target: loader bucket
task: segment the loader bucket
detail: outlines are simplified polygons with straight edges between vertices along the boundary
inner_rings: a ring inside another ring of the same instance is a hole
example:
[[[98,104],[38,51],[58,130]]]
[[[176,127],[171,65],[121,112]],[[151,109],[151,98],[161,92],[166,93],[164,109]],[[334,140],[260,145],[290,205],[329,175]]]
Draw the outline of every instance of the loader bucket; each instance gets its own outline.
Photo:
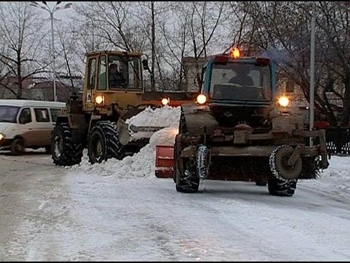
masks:
[[[173,176],[174,155],[174,150],[173,146],[169,145],[156,145],[156,150],[155,169],[155,173],[156,177],[161,178],[172,178]]]

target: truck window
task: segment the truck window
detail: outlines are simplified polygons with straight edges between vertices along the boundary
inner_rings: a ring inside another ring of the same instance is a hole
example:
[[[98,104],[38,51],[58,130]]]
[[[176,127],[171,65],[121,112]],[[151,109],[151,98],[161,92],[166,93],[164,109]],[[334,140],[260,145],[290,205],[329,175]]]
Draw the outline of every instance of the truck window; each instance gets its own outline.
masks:
[[[106,82],[107,77],[106,66],[106,56],[102,56],[100,57],[99,68],[99,78],[98,85],[97,89],[102,90],[106,90],[107,88],[107,84],[106,86],[107,80]]]
[[[57,118],[58,115],[61,114],[61,109],[50,109],[52,122],[56,122]]]
[[[35,108],[34,110],[37,123],[38,122],[50,122],[49,113],[48,114],[48,109],[42,108]]]
[[[121,89],[129,88],[129,78],[128,63],[127,59],[124,58],[119,56],[109,56],[108,63],[109,61],[109,72],[108,76],[109,82],[109,87],[110,89],[114,89],[123,88]]]
[[[0,122],[8,122],[15,123],[16,121],[16,117],[19,110],[19,107],[15,106],[7,106],[3,105],[5,106],[0,106]]]
[[[271,100],[271,89],[269,73],[269,66],[257,66],[253,64],[248,64],[228,63],[226,64],[214,64],[212,70],[210,85],[210,96],[215,99],[248,100],[266,101]]]
[[[19,118],[19,122],[20,124],[24,124],[32,122],[31,112],[29,108],[23,108],[21,112]]]
[[[89,65],[88,70],[89,68],[88,77],[88,89],[94,89],[95,85],[96,75],[96,58],[93,58],[89,60]]]
[[[134,58],[130,59],[128,64],[129,80],[129,88],[134,89],[140,89],[142,88],[141,77],[142,72],[141,70],[141,66],[138,59]]]

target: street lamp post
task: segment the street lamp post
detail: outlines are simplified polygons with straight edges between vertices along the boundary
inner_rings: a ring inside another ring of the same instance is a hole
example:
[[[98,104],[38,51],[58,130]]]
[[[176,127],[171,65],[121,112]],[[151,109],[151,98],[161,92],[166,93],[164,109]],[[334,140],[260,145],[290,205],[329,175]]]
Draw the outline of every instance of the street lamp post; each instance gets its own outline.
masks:
[[[36,2],[31,2],[31,4],[30,5],[34,7],[43,9],[49,12],[50,16],[51,24],[51,49],[50,47],[52,59],[53,80],[53,100],[57,102],[57,98],[56,79],[56,75],[55,60],[54,41],[54,29],[53,25],[54,17],[54,13],[59,10],[66,9],[71,7],[72,3],[65,4],[64,6],[59,6],[59,4],[63,1],[57,1],[52,9],[48,6],[46,1],[42,1],[43,5],[45,6],[40,5]]]
[[[311,29],[310,56],[310,118],[309,122],[310,121],[309,129],[313,131],[314,123],[314,103],[315,83],[315,79],[314,81],[315,75],[315,3],[312,3],[312,10],[311,25]],[[310,146],[314,145],[313,144],[312,138],[310,138]]]

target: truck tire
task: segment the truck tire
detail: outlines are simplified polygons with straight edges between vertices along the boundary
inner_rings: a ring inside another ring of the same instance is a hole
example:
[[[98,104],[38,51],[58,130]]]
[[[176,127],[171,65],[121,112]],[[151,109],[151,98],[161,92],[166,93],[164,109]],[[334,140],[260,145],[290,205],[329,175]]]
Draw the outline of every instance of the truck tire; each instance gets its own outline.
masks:
[[[255,182],[257,186],[266,186],[267,185],[267,181],[264,179],[260,179]]]
[[[294,195],[297,183],[297,179],[295,180],[286,181],[277,179],[278,178],[272,178],[268,180],[268,190],[270,195],[279,196],[290,196]]]
[[[51,141],[52,149],[51,153],[53,161],[56,165],[65,166],[71,166],[80,163],[83,155],[83,146],[79,143],[74,142],[72,138],[72,131],[67,123],[60,123],[55,126],[52,132]]]
[[[301,174],[302,170],[302,159],[299,157],[296,161],[294,165],[288,165],[287,161],[293,152],[294,149],[291,146],[287,145],[280,145],[274,149],[269,158],[269,161],[270,169],[274,177],[279,180],[284,181],[294,180],[298,178]]]
[[[176,185],[176,189],[178,192],[187,193],[196,193],[198,192],[199,184],[199,178],[196,167],[197,167],[196,160],[193,158],[181,158],[184,166],[184,172],[182,173],[178,166],[178,162],[176,162],[175,167]]]
[[[112,122],[108,121],[98,121],[91,130],[88,137],[88,152],[89,162],[92,164],[96,163],[100,163],[108,159],[112,158],[123,159],[122,145],[119,140],[119,137],[117,131]]]
[[[12,155],[19,155],[23,153],[25,148],[24,146],[24,142],[23,139],[19,138],[15,138],[11,144],[10,149]]]
[[[174,149],[174,155],[173,172],[173,180],[175,184],[177,179],[176,173],[177,169],[179,169],[178,163],[176,162],[181,161],[179,156],[180,156],[182,148],[181,141],[181,134],[177,134],[175,138]]]
[[[208,177],[209,173],[210,157],[210,153],[208,147],[204,145],[200,145],[198,148],[197,153],[197,172],[200,179],[205,179]]]

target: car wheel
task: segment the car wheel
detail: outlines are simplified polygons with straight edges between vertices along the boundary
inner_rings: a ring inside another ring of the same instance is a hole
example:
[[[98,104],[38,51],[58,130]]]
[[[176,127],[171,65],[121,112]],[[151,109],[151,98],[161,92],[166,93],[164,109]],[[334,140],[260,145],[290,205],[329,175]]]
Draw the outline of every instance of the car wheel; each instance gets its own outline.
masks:
[[[11,154],[15,155],[19,155],[23,153],[25,148],[24,146],[24,142],[23,139],[17,138],[12,142],[10,149],[11,150]]]

